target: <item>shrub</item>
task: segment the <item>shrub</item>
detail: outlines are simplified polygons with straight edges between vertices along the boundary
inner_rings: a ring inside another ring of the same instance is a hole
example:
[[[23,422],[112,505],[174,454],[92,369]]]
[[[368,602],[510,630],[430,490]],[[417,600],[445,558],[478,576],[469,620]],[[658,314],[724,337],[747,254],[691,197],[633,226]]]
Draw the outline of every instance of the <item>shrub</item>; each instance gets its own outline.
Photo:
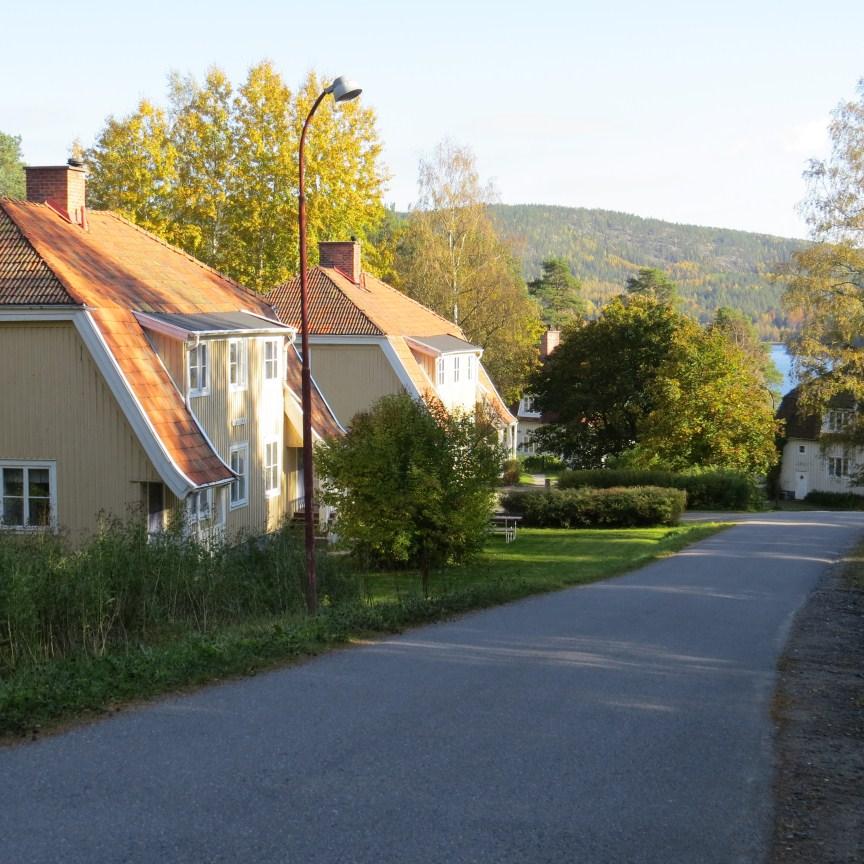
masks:
[[[816,506],[820,506],[834,509],[851,510],[857,510],[864,509],[864,496],[850,492],[842,493],[836,492],[812,491],[805,496],[805,502]]]
[[[523,462],[524,470],[530,473],[536,473],[553,474],[558,473],[563,470],[565,466],[561,459],[553,455],[531,455],[524,458]]]
[[[367,411],[356,414],[346,435],[320,443],[316,449],[317,470],[326,484],[322,498],[337,509],[337,532],[357,559],[389,566],[403,564],[419,567],[424,590],[427,594],[431,567],[468,560],[483,549],[504,455],[490,418],[448,410],[435,399],[428,404],[403,394],[383,397]]]
[[[762,494],[752,479],[740,473],[720,470],[680,473],[664,470],[628,469],[598,469],[594,470],[564,471],[559,477],[558,486],[561,490],[585,487],[597,488],[651,486],[686,490],[688,506],[692,509],[722,509],[737,510],[758,509],[762,503]]]
[[[521,475],[521,462],[517,459],[509,459],[504,464],[502,479],[503,485],[515,485],[519,483]]]
[[[646,486],[640,487],[597,489],[584,488],[535,492],[511,492],[501,502],[508,512],[522,516],[524,525],[535,527],[590,528],[599,527],[631,527],[676,524],[686,505],[686,492],[676,489]]]

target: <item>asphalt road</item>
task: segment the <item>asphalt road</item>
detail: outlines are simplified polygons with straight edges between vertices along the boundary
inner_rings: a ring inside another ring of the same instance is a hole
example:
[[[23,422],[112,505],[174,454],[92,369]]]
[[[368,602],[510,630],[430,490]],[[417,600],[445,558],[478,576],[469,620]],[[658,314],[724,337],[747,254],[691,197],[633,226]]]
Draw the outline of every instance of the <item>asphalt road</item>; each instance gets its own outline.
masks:
[[[581,864],[760,862],[769,839],[772,730],[769,714],[775,663],[793,615],[826,567],[843,554],[864,530],[864,515],[809,512],[761,516],[627,576],[490,610],[278,671],[168,700],[39,742],[0,750],[0,860],[3,864],[133,862],[268,862],[410,864],[414,862],[577,862]]]

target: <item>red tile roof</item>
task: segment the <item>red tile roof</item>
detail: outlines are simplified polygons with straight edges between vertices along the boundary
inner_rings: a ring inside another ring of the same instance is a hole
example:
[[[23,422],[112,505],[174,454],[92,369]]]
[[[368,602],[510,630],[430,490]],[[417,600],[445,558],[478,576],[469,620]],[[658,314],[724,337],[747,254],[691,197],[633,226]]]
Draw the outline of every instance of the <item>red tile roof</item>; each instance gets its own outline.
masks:
[[[383,335],[383,331],[350,299],[330,277],[332,271],[315,268],[309,272],[307,285],[309,332],[321,335]],[[268,295],[268,299],[276,309],[281,319],[292,327],[300,328],[300,277],[295,278],[277,287]]]
[[[225,482],[234,476],[207,442],[131,311],[176,312],[180,313],[248,311],[273,319],[273,311],[263,299],[183,252],[110,212],[90,212],[88,231],[72,224],[44,205],[6,200],[0,202],[0,210],[15,226],[65,292],[71,302],[86,306],[150,423],[178,469],[196,485]],[[20,241],[14,237],[0,248],[20,247]],[[33,267],[32,257],[23,263]],[[37,268],[45,279],[45,269]]]
[[[74,305],[75,301],[69,295],[61,283],[24,236],[5,210],[0,205],[0,305]]]
[[[309,271],[308,290],[310,334],[317,335],[384,336],[397,355],[418,393],[427,399],[436,392],[433,386],[414,357],[406,338],[450,336],[467,343],[464,333],[457,325],[368,273],[363,272],[358,285],[336,268],[317,267]],[[300,281],[298,276],[274,289],[267,297],[285,323],[300,328]],[[483,369],[480,380],[484,397],[501,423],[507,425],[517,421],[507,408],[488,376]]]
[[[360,284],[355,284],[338,269],[317,267],[309,271],[308,285],[310,333],[318,335],[454,336],[464,340],[464,335],[457,325],[368,273],[361,274]],[[267,297],[285,323],[298,328],[300,323],[299,276],[275,288]]]

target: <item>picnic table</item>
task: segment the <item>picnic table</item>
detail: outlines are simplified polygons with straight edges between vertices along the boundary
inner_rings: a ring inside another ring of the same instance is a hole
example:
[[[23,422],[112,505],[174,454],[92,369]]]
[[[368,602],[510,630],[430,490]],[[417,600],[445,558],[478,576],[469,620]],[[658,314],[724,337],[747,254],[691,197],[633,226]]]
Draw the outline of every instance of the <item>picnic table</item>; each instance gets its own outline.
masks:
[[[501,513],[496,513],[491,518],[490,523],[492,532],[498,534],[504,534],[506,544],[516,540],[518,523],[521,521],[522,517]]]

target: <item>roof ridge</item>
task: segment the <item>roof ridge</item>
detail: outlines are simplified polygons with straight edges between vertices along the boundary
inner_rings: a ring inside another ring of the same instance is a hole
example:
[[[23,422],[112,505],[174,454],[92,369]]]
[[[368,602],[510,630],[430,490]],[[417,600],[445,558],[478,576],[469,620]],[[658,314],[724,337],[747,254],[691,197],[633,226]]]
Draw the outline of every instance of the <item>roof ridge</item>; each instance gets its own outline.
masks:
[[[0,207],[24,241],[57,281],[62,289],[73,304],[80,306],[86,305],[76,295],[67,282],[51,265],[39,251],[25,231],[5,205],[6,201],[19,205],[24,205],[43,208],[52,213],[55,217],[60,218],[53,209],[41,204],[21,199],[16,199],[3,196],[0,200]]]
[[[450,326],[455,327],[462,335],[463,341],[468,341],[462,329],[457,323],[452,321],[429,307],[421,303],[417,300],[406,293],[390,285],[372,274],[363,271],[361,276],[371,278],[380,285],[408,300],[425,311],[437,317]]]
[[[152,231],[137,224],[116,211],[112,210],[96,210],[92,212],[109,216],[123,223],[157,242],[166,248],[187,259],[201,268],[214,274],[244,292],[263,302],[266,295],[262,294],[251,289],[226,274],[207,264],[181,248],[169,242]]]
[[[310,269],[313,273],[317,269],[325,279],[347,300],[368,323],[378,331],[380,335],[388,335],[385,329],[364,310],[357,305],[345,292],[339,284],[328,274],[327,270],[334,270],[346,279],[350,281],[348,276],[344,274],[337,268],[329,268],[318,265]],[[291,281],[299,280],[299,275],[294,277]]]

